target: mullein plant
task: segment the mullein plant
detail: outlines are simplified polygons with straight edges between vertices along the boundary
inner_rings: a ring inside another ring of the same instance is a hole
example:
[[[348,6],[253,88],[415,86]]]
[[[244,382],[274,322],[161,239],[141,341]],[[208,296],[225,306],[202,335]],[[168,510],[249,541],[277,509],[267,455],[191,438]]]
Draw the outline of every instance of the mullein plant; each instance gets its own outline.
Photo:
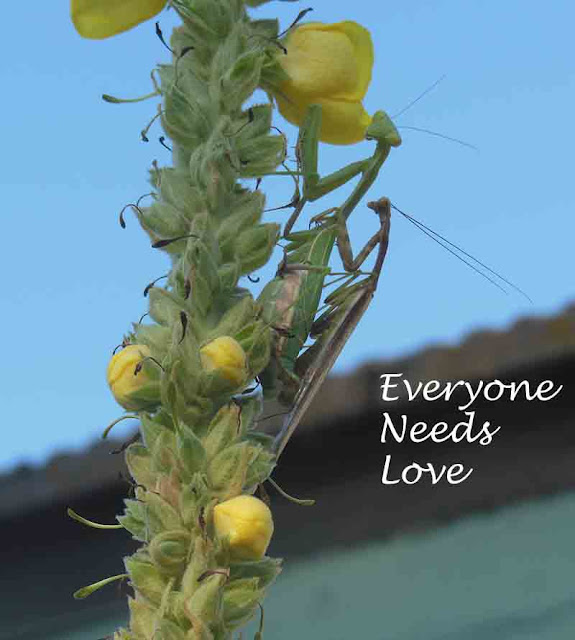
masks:
[[[274,173],[286,158],[286,139],[271,125],[274,102],[245,107],[255,90],[261,88],[274,98],[283,117],[299,126],[310,104],[322,105],[321,141],[346,145],[363,139],[370,120],[361,103],[370,80],[373,55],[369,32],[351,21],[330,25],[311,23],[295,26],[281,41],[277,20],[251,20],[245,7],[260,5],[262,0],[172,0],[168,3],[182,19],[170,38],[173,63],[159,65],[154,95],[162,98],[158,117],[173,146],[173,167],[151,166],[150,179],[154,191],[149,206],[131,206],[154,248],[168,253],[172,263],[167,279],[148,288],[150,323],[135,323],[108,365],[107,378],[113,395],[126,414],[139,420],[141,440],[130,444],[125,451],[127,465],[134,480],[135,496],[127,500],[118,525],[92,525],[127,530],[142,546],[124,561],[126,572],[80,589],[75,595],[82,598],[115,579],[128,578],[135,595],[129,598],[130,627],[114,632],[114,640],[224,640],[258,612],[266,590],[280,572],[280,561],[265,555],[274,528],[270,508],[252,494],[272,473],[276,459],[270,437],[256,430],[262,399],[245,391],[268,364],[275,331],[262,317],[260,305],[247,290],[238,286],[239,279],[262,267],[269,259],[280,236],[280,225],[262,222],[265,199],[258,182],[252,190],[239,181]],[[111,37],[154,16],[168,4],[163,0],[72,0],[72,20],[81,36],[97,39]]]

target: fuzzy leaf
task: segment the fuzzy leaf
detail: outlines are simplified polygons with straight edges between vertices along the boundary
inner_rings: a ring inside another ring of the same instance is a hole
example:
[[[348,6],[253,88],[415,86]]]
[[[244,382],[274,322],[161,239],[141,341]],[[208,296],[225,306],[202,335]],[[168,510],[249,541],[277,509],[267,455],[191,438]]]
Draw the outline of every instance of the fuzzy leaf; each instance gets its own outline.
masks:
[[[209,463],[208,472],[208,476],[211,484],[216,491],[234,494],[238,494],[245,482],[246,471],[252,454],[251,447],[246,443],[239,443],[228,447],[215,456]]]
[[[130,473],[137,483],[146,487],[153,487],[156,479],[156,474],[152,468],[152,458],[148,449],[142,443],[132,443],[127,449],[125,453],[125,459]]]
[[[176,438],[177,455],[181,464],[180,467],[184,481],[189,481],[196,472],[204,470],[206,462],[206,452],[200,440],[190,429],[180,426]]]
[[[165,618],[159,622],[155,628],[154,636],[154,640],[186,640],[185,632],[180,629],[176,624]]]
[[[241,425],[240,408],[236,405],[232,403],[220,409],[209,425],[209,430],[207,435],[204,439],[204,445],[207,455],[211,458],[223,449],[232,444],[237,439],[238,431]]]
[[[130,576],[130,580],[134,588],[152,603],[159,606],[163,594],[167,585],[167,579],[163,577],[152,563],[144,559],[141,552],[137,552],[132,556],[124,559],[125,566]]]
[[[273,223],[268,223],[251,229],[244,231],[237,240],[236,251],[236,256],[240,259],[241,269],[244,274],[250,273],[257,270],[267,262],[278,240],[280,228],[280,225]]]
[[[139,493],[139,495],[144,503],[145,515],[149,527],[150,533],[154,536],[166,530],[182,529],[183,524],[179,515],[175,509],[165,500],[159,495],[153,492],[148,491]]]
[[[223,598],[223,614],[226,625],[230,628],[234,628],[248,621],[255,614],[257,605],[264,596],[264,591],[258,587],[259,580],[255,578],[249,579],[239,579],[232,582],[225,588]]]
[[[133,538],[142,542],[146,542],[149,538],[148,527],[145,520],[145,514],[143,504],[136,500],[125,499],[125,511],[123,515],[117,517],[118,522],[128,531],[132,534]]]
[[[256,561],[235,562],[230,565],[230,582],[232,583],[239,579],[250,579],[257,578],[258,582],[258,588],[262,588],[266,587],[274,581],[281,571],[282,560],[268,557],[264,557],[263,559]]]

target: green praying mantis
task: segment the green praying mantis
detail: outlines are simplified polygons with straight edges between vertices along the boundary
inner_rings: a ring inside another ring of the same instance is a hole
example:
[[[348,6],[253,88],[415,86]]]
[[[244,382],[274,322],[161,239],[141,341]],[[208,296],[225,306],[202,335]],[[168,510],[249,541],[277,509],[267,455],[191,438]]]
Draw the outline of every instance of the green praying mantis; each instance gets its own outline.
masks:
[[[259,297],[264,318],[277,330],[271,363],[260,377],[265,395],[276,394],[275,383],[279,380],[283,385],[278,399],[292,406],[274,445],[276,456],[280,455],[318,390],[373,298],[387,250],[390,226],[391,204],[387,197],[367,204],[379,217],[379,228],[357,255],[353,256],[346,224],[349,217],[373,183],[392,148],[401,145],[401,138],[394,124],[384,111],[377,111],[366,133],[366,139],[376,141],[376,147],[371,157],[354,163],[323,178],[318,175],[318,140],[321,123],[321,106],[311,105],[301,128],[297,147],[303,184],[303,193],[285,227],[283,236],[288,242],[275,279],[266,286]],[[360,180],[340,207],[332,208],[311,218],[312,230],[291,232],[305,205],[316,200],[361,174]],[[326,276],[331,273],[329,262],[334,245],[338,249],[345,271],[343,283],[325,299],[326,310],[319,318],[317,315]],[[359,269],[377,246],[378,250],[373,270],[367,275]],[[312,346],[301,352],[308,337],[316,339]]]

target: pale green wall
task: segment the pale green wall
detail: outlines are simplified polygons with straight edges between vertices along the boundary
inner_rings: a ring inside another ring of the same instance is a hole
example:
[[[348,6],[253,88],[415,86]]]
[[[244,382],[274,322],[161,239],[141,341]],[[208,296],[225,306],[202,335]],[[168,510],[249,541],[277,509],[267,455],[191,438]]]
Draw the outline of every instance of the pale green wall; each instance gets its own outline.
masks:
[[[267,640],[349,640],[353,638],[373,640],[572,640],[575,634],[575,493],[469,518],[441,529],[324,557],[288,566],[273,589],[265,605]],[[110,629],[100,622],[82,634],[50,636],[50,640],[96,640]],[[245,640],[254,636],[244,633]]]

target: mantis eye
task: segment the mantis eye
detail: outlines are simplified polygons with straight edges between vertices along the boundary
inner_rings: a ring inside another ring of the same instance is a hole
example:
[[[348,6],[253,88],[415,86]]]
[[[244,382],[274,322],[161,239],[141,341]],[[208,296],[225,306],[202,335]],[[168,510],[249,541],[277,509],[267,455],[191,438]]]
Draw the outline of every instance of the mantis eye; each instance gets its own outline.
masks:
[[[398,131],[390,117],[383,111],[377,111],[374,115],[371,123],[366,130],[366,140],[372,140],[383,141],[393,147],[400,146],[402,140]]]

